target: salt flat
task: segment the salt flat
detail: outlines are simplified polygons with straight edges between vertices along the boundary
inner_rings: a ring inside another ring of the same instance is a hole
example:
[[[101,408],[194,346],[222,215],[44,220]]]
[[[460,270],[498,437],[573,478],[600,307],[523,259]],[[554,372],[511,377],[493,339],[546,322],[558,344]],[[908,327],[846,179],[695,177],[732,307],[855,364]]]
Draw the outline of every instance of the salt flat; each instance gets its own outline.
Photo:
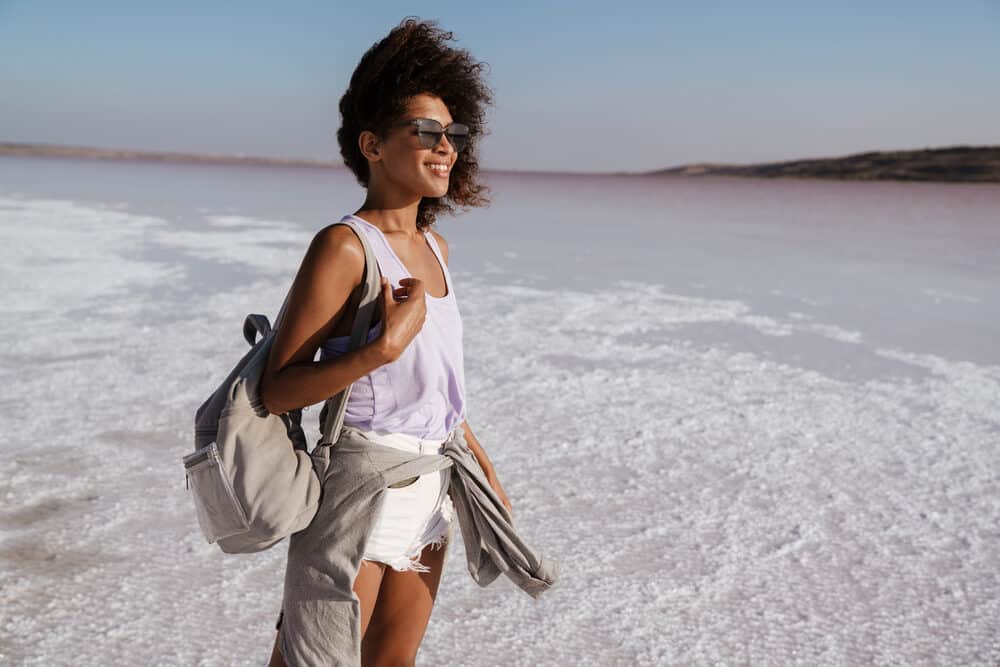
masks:
[[[503,579],[482,590],[466,575],[461,543],[454,544],[418,664],[491,665],[987,665],[1000,663],[1000,368],[979,338],[997,326],[995,268],[962,260],[996,255],[986,240],[948,234],[938,255],[922,253],[919,240],[896,235],[897,244],[918,261],[886,264],[884,282],[856,258],[891,234],[884,227],[828,233],[854,256],[828,254],[829,274],[787,275],[781,284],[734,270],[696,276],[679,258],[656,282],[652,252],[620,240],[601,248],[592,227],[570,252],[545,254],[529,238],[516,241],[495,224],[487,235],[456,225],[444,229],[452,244],[456,293],[464,319],[469,422],[494,460],[525,537],[564,566],[559,586],[534,601]],[[4,286],[2,416],[0,586],[0,661],[28,665],[130,664],[185,665],[263,664],[270,650],[281,594],[285,545],[251,556],[225,556],[199,534],[179,459],[191,449],[194,410],[243,352],[242,317],[251,311],[274,315],[316,225],[295,216],[206,210],[193,218],[101,197],[47,196],[10,188],[0,199],[0,273]],[[802,252],[793,233],[768,235],[749,225],[741,239],[707,224],[687,233],[663,234],[664,253],[731,253],[731,268],[746,248],[774,253],[761,264],[782,267]],[[550,207],[535,217],[538,237],[557,241],[564,228]],[[942,324],[933,334],[896,333],[892,321],[909,318]],[[926,300],[895,299],[896,285],[908,285]],[[600,257],[635,257],[632,273]],[[848,302],[869,311],[867,319],[844,311]],[[979,318],[961,332],[951,318]],[[517,207],[503,202],[481,222]],[[318,408],[306,413],[314,441]]]

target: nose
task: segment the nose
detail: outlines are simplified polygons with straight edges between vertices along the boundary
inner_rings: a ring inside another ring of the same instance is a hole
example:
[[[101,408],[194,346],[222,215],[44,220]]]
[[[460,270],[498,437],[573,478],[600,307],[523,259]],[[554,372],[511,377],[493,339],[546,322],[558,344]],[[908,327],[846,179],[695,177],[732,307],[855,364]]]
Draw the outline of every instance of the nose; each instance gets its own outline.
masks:
[[[437,143],[439,144],[435,147],[435,151],[440,153],[442,152],[446,155],[456,151],[454,147],[451,143],[450,139],[446,133],[442,133],[441,140]],[[444,148],[447,144],[447,149]]]

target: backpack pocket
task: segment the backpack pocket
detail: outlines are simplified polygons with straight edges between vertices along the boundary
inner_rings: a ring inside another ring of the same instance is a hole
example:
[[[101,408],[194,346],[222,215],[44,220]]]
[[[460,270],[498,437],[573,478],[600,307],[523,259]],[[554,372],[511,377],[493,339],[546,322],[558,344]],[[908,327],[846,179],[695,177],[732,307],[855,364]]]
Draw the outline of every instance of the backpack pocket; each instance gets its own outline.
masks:
[[[213,543],[220,539],[249,531],[250,526],[245,513],[234,491],[231,481],[222,466],[216,442],[212,442],[183,458],[188,487],[191,489],[199,525],[208,542]]]

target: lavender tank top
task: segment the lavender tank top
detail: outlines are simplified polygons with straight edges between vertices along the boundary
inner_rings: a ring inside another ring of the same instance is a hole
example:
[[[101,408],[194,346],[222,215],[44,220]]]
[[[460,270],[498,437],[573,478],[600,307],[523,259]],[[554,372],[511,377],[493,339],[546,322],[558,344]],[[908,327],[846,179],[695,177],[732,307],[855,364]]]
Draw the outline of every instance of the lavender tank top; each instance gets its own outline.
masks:
[[[451,277],[433,234],[425,231],[424,236],[441,266],[447,287],[447,295],[438,298],[426,293],[427,317],[421,329],[397,360],[383,365],[354,382],[345,410],[344,424],[368,430],[410,434],[419,438],[444,438],[465,419],[464,363],[462,343],[463,329]],[[341,220],[352,219],[361,223],[376,257],[381,273],[389,279],[393,287],[400,287],[399,281],[410,274],[378,227],[357,216],[348,214]],[[320,348],[320,360],[343,355],[348,349],[349,335],[328,338]],[[368,341],[374,340],[381,332],[382,320],[369,330]]]

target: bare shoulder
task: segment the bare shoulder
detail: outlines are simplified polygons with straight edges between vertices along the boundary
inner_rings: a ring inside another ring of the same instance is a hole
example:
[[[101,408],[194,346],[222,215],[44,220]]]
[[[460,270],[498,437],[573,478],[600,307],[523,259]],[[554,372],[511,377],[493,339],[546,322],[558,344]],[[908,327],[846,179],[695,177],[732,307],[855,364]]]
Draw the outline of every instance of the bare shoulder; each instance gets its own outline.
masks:
[[[351,228],[346,225],[331,224],[318,231],[313,239],[313,244],[317,246],[317,249],[325,253],[344,253],[346,257],[355,256],[363,259],[365,255],[365,250],[361,245],[361,241]]]
[[[350,265],[357,264],[360,272],[364,264],[364,249],[360,240],[354,231],[346,225],[340,224],[331,224],[321,229],[315,234],[310,249],[310,253],[314,259],[326,261],[330,260],[345,261]]]
[[[366,261],[364,248],[356,233],[348,225],[338,224],[331,224],[316,232],[307,251],[293,286],[293,292],[308,292],[315,298],[319,298],[319,302],[312,302],[311,307],[321,306],[324,311],[329,311],[331,304],[327,299],[332,296],[338,309],[344,301],[343,297],[361,284]]]
[[[432,228],[428,231],[433,235],[441,250],[445,264],[448,264],[449,250],[448,244],[446,240],[442,235]]]
[[[365,263],[364,249],[361,240],[348,225],[332,224],[317,231],[311,241],[292,284],[281,324],[272,343],[262,381],[261,396],[270,412],[277,414],[289,409],[275,393],[275,379],[282,370],[293,364],[312,363],[317,349],[330,337],[345,314],[355,288],[361,284]]]
[[[290,363],[310,360],[321,343],[327,338],[341,317],[353,291],[361,283],[365,264],[364,250],[360,240],[348,226],[333,224],[316,232],[306,252],[292,285],[283,322],[273,343],[268,370],[273,373]]]

